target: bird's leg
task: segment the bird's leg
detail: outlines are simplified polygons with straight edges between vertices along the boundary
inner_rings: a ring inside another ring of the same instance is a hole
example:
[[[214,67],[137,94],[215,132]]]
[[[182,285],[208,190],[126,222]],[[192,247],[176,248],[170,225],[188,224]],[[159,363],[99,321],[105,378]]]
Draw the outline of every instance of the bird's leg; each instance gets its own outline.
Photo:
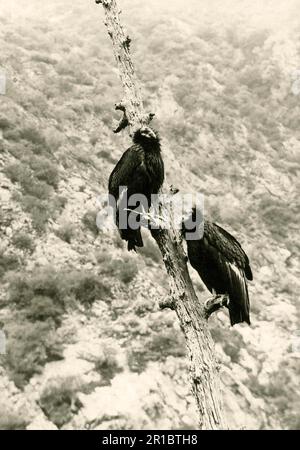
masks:
[[[208,319],[212,313],[213,313],[217,311],[223,307],[226,306],[228,307],[229,303],[229,298],[228,294],[217,294],[213,291],[214,296],[206,300],[204,307],[205,315],[206,319]]]

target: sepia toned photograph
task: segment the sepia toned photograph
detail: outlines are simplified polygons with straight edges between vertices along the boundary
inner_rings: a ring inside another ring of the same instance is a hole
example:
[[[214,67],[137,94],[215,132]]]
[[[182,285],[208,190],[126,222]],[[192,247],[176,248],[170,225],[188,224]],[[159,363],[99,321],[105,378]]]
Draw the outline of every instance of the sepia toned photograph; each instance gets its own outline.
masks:
[[[300,430],[300,203],[300,0],[9,0],[0,0],[0,430],[30,431],[95,430],[99,445],[189,445],[199,447],[203,430]]]

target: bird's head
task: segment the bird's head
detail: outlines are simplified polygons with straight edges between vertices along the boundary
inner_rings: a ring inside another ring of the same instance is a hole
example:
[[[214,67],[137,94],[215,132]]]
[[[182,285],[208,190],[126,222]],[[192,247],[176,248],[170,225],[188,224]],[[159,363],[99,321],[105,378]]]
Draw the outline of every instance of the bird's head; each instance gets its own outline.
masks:
[[[159,145],[159,141],[160,142],[158,133],[150,127],[148,126],[143,126],[137,130],[134,134],[133,139],[134,142],[137,143],[147,146]]]
[[[153,129],[149,127],[145,126],[140,128],[140,134],[143,138],[148,139],[156,140],[157,139],[157,135]]]
[[[198,208],[195,206],[193,206],[192,209],[187,209],[189,210],[184,211],[182,218],[182,231],[184,236],[190,240],[199,239],[202,237],[203,233],[204,221],[204,217],[202,208]]]
[[[182,213],[182,223],[183,229],[187,229],[190,228],[190,224],[191,224],[195,221],[196,215],[196,208],[194,205],[191,209],[190,207],[184,209]]]

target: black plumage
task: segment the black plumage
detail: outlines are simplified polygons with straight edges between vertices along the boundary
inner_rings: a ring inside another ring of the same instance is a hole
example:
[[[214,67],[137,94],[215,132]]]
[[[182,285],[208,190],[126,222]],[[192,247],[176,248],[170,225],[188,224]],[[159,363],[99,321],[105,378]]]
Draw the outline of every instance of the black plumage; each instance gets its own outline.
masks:
[[[126,229],[121,229],[119,225],[119,218],[121,210],[125,211],[125,207],[138,213],[141,212],[141,205],[135,207],[129,206],[122,201],[123,193],[119,194],[119,188],[124,185],[127,189],[127,198],[134,194],[143,194],[147,200],[147,205],[143,205],[145,210],[151,206],[151,194],[157,194],[163,183],[164,179],[164,166],[161,154],[161,149],[159,136],[152,128],[144,126],[137,130],[133,137],[133,145],[128,149],[124,153],[112,172],[109,178],[109,192],[117,202],[116,217],[116,223],[119,228],[120,235],[122,239],[128,242],[128,250],[136,250],[136,247],[142,247],[143,244],[140,227],[133,229],[129,227]],[[128,218],[130,211],[126,212]]]
[[[227,294],[229,298],[229,304],[226,305],[229,310],[231,325],[243,322],[250,324],[250,308],[247,281],[253,279],[252,273],[248,257],[237,240],[228,232],[216,224],[208,221],[204,221],[204,227],[200,225],[193,225],[191,221],[195,221],[195,209],[192,215],[184,224],[183,228],[185,236],[192,231],[196,231],[199,234],[195,240],[187,240],[187,248],[189,260],[192,266],[198,273],[209,291],[215,294]]]

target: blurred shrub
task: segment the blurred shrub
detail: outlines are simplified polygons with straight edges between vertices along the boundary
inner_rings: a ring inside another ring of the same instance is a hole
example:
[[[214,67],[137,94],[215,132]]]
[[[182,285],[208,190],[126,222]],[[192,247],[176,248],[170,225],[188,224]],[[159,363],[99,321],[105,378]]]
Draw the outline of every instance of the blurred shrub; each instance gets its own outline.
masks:
[[[67,202],[67,198],[57,195],[53,195],[49,198],[43,200],[32,195],[22,195],[18,192],[13,192],[13,199],[19,203],[24,211],[30,214],[33,226],[38,233],[41,233],[45,231],[47,223],[50,218],[54,218],[58,216],[61,212]],[[46,186],[50,187],[45,183]]]
[[[13,235],[13,237],[12,241],[14,246],[19,249],[31,253],[34,251],[35,247],[34,241],[33,240],[29,234],[25,232],[18,232]]]
[[[68,201],[68,200],[66,197],[58,195],[55,195],[52,202],[53,204],[54,210],[60,213],[63,208],[64,208]]]
[[[127,284],[131,282],[134,278],[138,272],[138,264],[135,260],[128,256],[125,256],[122,261],[119,260],[115,261],[114,270],[115,275],[118,279]]]
[[[112,254],[106,251],[102,252],[97,252],[96,256],[98,264],[101,268],[101,272],[107,275],[115,278],[121,281],[126,284],[129,284],[135,277],[139,270],[139,264],[138,259],[134,256],[129,255],[125,254],[124,256],[117,258],[113,258]]]
[[[57,62],[57,60],[53,58],[46,54],[41,54],[37,53],[33,55],[32,54],[31,59],[36,62],[40,62],[51,65],[55,65]]]
[[[60,325],[61,321],[64,311],[64,304],[59,304],[54,302],[53,298],[40,295],[35,295],[31,300],[26,309],[25,313],[27,318],[33,322],[40,321],[44,321],[48,319],[53,319],[54,323],[58,326]]]
[[[116,158],[113,156],[112,156],[110,152],[106,150],[101,150],[97,153],[97,157],[100,158],[104,159],[113,164],[117,163],[116,162]]]
[[[30,127],[26,127],[21,130],[20,131],[20,137],[23,139],[33,143],[34,144],[42,145],[46,146],[45,136],[41,133],[39,129],[33,126]]]
[[[31,174],[29,169],[26,166],[19,162],[15,162],[17,163],[8,164],[10,165],[6,166],[5,171],[6,175],[10,178],[13,183],[17,182],[21,183],[29,178],[30,178]]]
[[[81,301],[79,302],[88,307],[92,305],[95,300],[100,300],[107,301],[107,299],[110,295],[111,292],[109,287],[103,282],[99,276],[91,273],[73,272],[69,277],[70,286],[72,293],[74,293],[76,300]]]
[[[136,259],[126,254],[122,259],[117,259],[111,260],[107,267],[104,269],[106,273],[112,275],[116,278],[123,282],[123,283],[128,284],[132,281],[138,272],[139,268]]]
[[[38,270],[32,274],[22,273],[24,274],[13,274],[9,279],[9,298],[10,302],[16,305],[20,309],[25,308],[30,306],[32,301],[35,297],[38,297],[42,308],[42,302],[50,298],[55,304],[64,308],[65,305],[64,300],[68,290],[64,276],[61,272],[57,272],[52,266],[47,266]]]
[[[85,165],[94,165],[92,156],[85,151],[86,150],[78,149],[74,149],[73,152],[73,154],[77,161]]]
[[[223,349],[226,354],[230,357],[232,362],[238,364],[239,362],[239,356],[240,346],[239,348],[240,343],[236,341],[233,340],[233,342],[225,342],[223,345]]]
[[[87,211],[82,218],[82,222],[87,229],[90,230],[96,237],[98,234],[98,228],[96,223],[97,213],[96,211],[92,210],[88,211]]]
[[[20,142],[13,142],[15,143],[10,142],[8,146],[7,144],[6,147],[10,154],[20,161],[28,151],[28,149]]]
[[[79,379],[70,376],[66,378],[60,379],[58,378],[45,388],[41,395],[38,403],[46,416],[47,416],[49,420],[59,427],[61,427],[72,419],[74,413],[76,413],[81,406],[81,404],[76,395],[81,388],[81,384]]]
[[[25,195],[19,199],[19,201],[26,212],[30,213],[33,227],[40,233],[44,231],[46,227],[48,220],[51,216],[51,212],[49,209],[50,204],[45,201],[42,201],[35,197],[30,195]]]
[[[300,376],[300,360],[296,358],[294,360],[291,358],[281,362],[277,370],[269,375],[269,381],[263,385],[260,384],[256,376],[250,375],[246,381],[249,388],[257,397],[264,399],[267,404],[272,403],[277,410],[277,413],[284,429],[294,430],[299,429],[300,422],[299,418],[300,396],[299,392],[296,387]]]
[[[68,243],[72,243],[71,242],[76,233],[76,229],[73,223],[68,222],[64,222],[56,232],[56,234],[59,238]]]
[[[294,217],[297,217],[297,212],[296,208],[291,207],[287,208],[286,202],[282,200],[269,195],[266,195],[261,197],[259,208],[261,217],[267,226],[270,231],[276,239],[285,238],[288,236],[288,229],[286,226],[287,223],[293,223]]]
[[[56,165],[52,163],[49,159],[43,156],[35,157],[37,156],[33,155],[28,158],[23,157],[22,162],[18,162],[10,164],[6,169],[7,174],[13,182],[19,182],[25,192],[30,194],[30,192],[33,188],[31,186],[38,183],[39,181],[55,188],[57,187],[59,179],[59,174]],[[22,155],[15,154],[16,158],[22,156]]]
[[[51,345],[53,345],[53,340],[50,336],[54,331],[51,321],[31,323],[21,322],[16,321],[9,327],[8,332],[7,354],[5,359],[9,374],[18,387],[23,387],[35,373],[41,373],[43,367],[49,358],[49,355],[53,355],[51,352]]]
[[[4,404],[0,404],[0,430],[24,430],[28,424],[28,420],[24,417],[24,411],[20,410],[14,410],[13,408],[9,408]]]
[[[156,308],[155,302],[153,302],[153,300],[149,298],[141,298],[136,300],[134,304],[134,311],[136,315],[140,317],[144,317],[147,314],[153,312]]]
[[[58,171],[57,166],[44,157],[40,156],[38,157],[32,156],[29,161],[30,168],[34,171],[34,176],[39,180],[46,182],[47,184],[56,188],[58,184],[59,179],[59,175]]]
[[[13,254],[8,254],[3,251],[0,251],[0,279],[7,272],[11,270],[15,270],[17,269],[19,265],[19,261],[17,256]]]
[[[88,73],[81,71],[76,72],[75,83],[80,84],[87,86],[92,86],[93,84],[93,79]]]
[[[46,117],[48,116],[48,105],[47,100],[44,95],[45,94],[38,93],[34,93],[30,98],[24,107],[32,114],[39,118],[43,116]]]
[[[232,362],[237,363],[239,362],[239,354],[240,348],[244,346],[245,344],[242,337],[240,333],[239,333],[233,329],[221,328],[218,323],[217,325],[211,328],[211,333],[214,341],[220,343],[225,353],[231,358]]]
[[[175,331],[174,329],[167,328],[159,332],[153,332],[145,341],[142,346],[138,342],[133,344],[127,353],[127,360],[131,371],[140,373],[144,371],[149,361],[164,361],[168,356],[183,357],[186,355],[186,347],[184,337],[180,331]]]
[[[3,137],[7,140],[16,142],[20,141],[21,137],[21,134],[19,129],[15,128],[11,129],[12,128],[5,128],[3,132]]]
[[[59,78],[58,84],[60,95],[64,96],[66,94],[70,95],[74,89],[74,87],[72,83],[69,79],[65,77],[60,77],[62,78]]]
[[[115,231],[112,238],[114,246],[119,249],[123,249],[124,245],[124,241],[121,238],[118,232],[119,231]]]
[[[50,318],[54,320],[57,326],[60,324],[62,316],[69,304],[73,304],[72,301],[77,300],[85,306],[90,306],[95,300],[100,299],[105,301],[111,294],[110,289],[101,279],[98,275],[84,271],[58,272],[52,266],[47,266],[42,268],[33,274],[14,274],[9,279],[9,301],[13,304],[20,310],[25,310],[27,316],[31,321],[44,320]]]
[[[118,372],[119,374],[123,369],[120,364],[117,358],[116,351],[114,348],[108,347],[104,349],[103,355],[94,361],[95,366],[95,370],[100,373],[103,380],[104,384],[110,384],[110,382]]]
[[[21,184],[22,191],[25,195],[29,195],[37,198],[43,200],[49,198],[52,192],[51,187],[45,181],[41,181],[33,176],[33,175],[29,168],[23,163],[17,162],[18,163],[13,163],[7,166],[5,171],[7,176],[11,179],[12,182],[17,182]]]
[[[31,196],[41,200],[46,200],[50,197],[52,193],[52,189],[51,188],[46,182],[37,180],[33,178],[29,179],[23,179],[21,184],[22,188],[22,192],[23,191],[25,195]]]
[[[148,355],[151,360],[158,360],[163,359],[169,356],[181,357],[186,355],[185,341],[181,331],[177,331],[172,328],[170,329],[163,330],[152,335],[150,340],[147,344],[147,351]]]
[[[64,134],[56,128],[59,128],[60,124],[61,123],[57,123],[56,127],[50,127],[45,129],[44,134],[47,145],[48,148],[51,149],[51,152],[54,153],[61,147],[64,142],[66,138]]]
[[[96,145],[98,141],[100,136],[99,137],[99,132],[95,130],[95,131],[92,132],[90,136],[90,142],[92,146],[95,146]],[[1,125],[1,121],[0,123]]]
[[[18,142],[18,141],[23,140],[23,145],[27,147],[28,151],[32,151],[34,153],[39,155],[43,154],[48,155],[51,153],[51,149],[48,144],[43,133],[34,125],[19,129],[15,128],[6,130],[4,134],[5,139]]]
[[[17,309],[25,311],[27,317],[32,321],[43,320],[50,318],[54,320],[55,324],[59,326],[63,314],[66,310],[69,304],[73,305],[75,299],[86,306],[91,306],[94,301],[100,299],[106,302],[111,293],[110,288],[103,282],[99,276],[89,272],[80,271],[62,272],[58,272],[51,266],[47,266],[40,269],[33,274],[14,274],[9,277],[9,287],[8,294],[10,303],[15,305]]]
[[[0,129],[5,130],[11,127],[11,123],[10,122],[7,118],[3,117],[0,117]]]

